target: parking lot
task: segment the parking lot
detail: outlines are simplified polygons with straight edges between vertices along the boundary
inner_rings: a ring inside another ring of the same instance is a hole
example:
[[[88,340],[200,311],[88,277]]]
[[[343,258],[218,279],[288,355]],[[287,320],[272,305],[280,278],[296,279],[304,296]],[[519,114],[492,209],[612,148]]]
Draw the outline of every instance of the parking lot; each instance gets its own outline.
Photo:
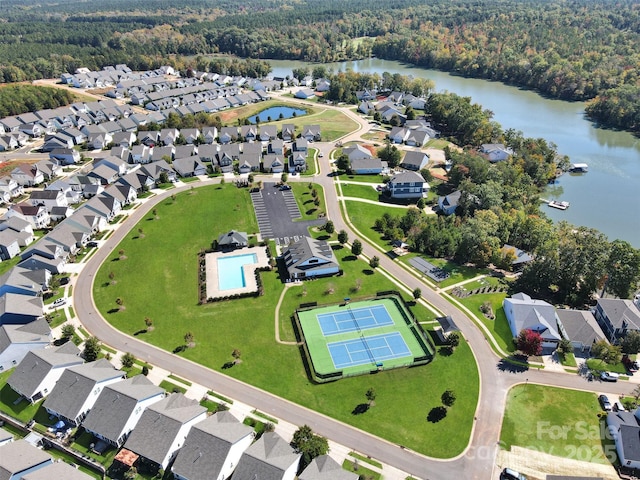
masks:
[[[308,227],[324,224],[325,220],[321,219],[305,221],[294,221],[302,217],[298,206],[293,194],[292,190],[281,190],[276,183],[264,183],[263,189],[257,192],[252,192],[251,196],[260,232],[264,239],[274,239],[277,245],[286,245],[308,234]]]

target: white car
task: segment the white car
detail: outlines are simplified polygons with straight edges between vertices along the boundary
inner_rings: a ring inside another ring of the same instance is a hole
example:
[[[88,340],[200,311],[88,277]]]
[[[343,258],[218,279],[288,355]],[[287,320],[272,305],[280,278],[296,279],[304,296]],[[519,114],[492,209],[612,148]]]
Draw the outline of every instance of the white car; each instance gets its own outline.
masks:
[[[617,382],[619,378],[619,374],[614,372],[610,372],[604,371],[600,373],[600,376],[601,380],[606,381],[613,382]]]
[[[64,298],[59,298],[53,302],[53,307],[59,307],[65,305],[66,301],[66,299]]]

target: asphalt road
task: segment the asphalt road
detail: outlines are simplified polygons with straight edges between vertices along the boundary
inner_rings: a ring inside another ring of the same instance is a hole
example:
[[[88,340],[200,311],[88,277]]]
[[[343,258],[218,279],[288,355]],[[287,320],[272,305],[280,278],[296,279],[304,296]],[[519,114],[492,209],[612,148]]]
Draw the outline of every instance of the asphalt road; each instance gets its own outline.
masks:
[[[484,479],[495,478],[494,465],[507,392],[510,387],[519,383],[537,383],[598,392],[604,390],[609,393],[628,394],[633,385],[623,382],[604,386],[599,382],[590,382],[576,375],[532,370],[515,372],[508,370],[491,349],[481,330],[464,314],[395,262],[362,239],[365,255],[369,257],[376,255],[380,257],[380,266],[409,289],[421,288],[424,298],[442,312],[451,315],[463,333],[475,355],[481,383],[480,394],[471,441],[465,452],[455,459],[445,460],[431,459],[283,399],[126,335],[112,328],[99,314],[92,300],[92,289],[95,273],[103,261],[108,258],[121,240],[153,206],[168,196],[196,185],[189,185],[154,197],[132,213],[130,217],[105,243],[89,261],[77,279],[74,295],[74,304],[77,315],[87,330],[106,344],[188,379],[296,425],[308,424],[317,433],[418,477],[428,479]],[[334,148],[329,144],[315,144],[324,154],[320,174],[313,180],[324,187],[328,216],[334,223],[337,230],[346,229],[351,240],[358,236],[342,218],[328,159],[329,152]],[[346,111],[363,128],[367,123],[351,112]],[[344,141],[357,138],[360,132],[355,132],[345,137]],[[216,183],[216,180],[207,180],[197,186]],[[442,432],[442,441],[446,442],[446,432]]]

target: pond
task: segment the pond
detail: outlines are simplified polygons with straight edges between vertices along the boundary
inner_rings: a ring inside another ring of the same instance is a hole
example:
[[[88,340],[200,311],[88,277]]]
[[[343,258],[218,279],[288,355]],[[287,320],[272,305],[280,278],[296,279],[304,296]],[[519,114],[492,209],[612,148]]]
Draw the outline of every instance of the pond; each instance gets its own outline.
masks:
[[[277,106],[275,107],[271,107],[262,111],[255,115],[248,118],[248,120],[251,124],[255,124],[258,117],[260,123],[279,120],[283,119],[287,119],[299,116],[305,115],[307,112],[301,109],[283,106]]]

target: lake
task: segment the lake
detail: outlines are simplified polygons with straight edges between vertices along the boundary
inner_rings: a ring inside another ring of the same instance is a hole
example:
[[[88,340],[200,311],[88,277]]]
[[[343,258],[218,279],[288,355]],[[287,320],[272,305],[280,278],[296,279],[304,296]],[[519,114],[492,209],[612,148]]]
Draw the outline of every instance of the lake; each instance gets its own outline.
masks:
[[[612,240],[617,238],[625,240],[640,249],[640,140],[629,133],[597,128],[583,116],[585,103],[546,99],[533,92],[491,81],[465,78],[438,71],[410,66],[399,62],[374,59],[325,65],[334,71],[350,69],[357,72],[380,73],[387,72],[432,79],[435,83],[437,91],[447,91],[468,97],[494,113],[494,117],[505,129],[512,128],[522,131],[528,137],[543,138],[556,144],[560,154],[569,156],[572,163],[588,163],[589,173],[577,175],[565,174],[545,191],[544,198],[568,201],[571,205],[566,211],[556,210],[543,205],[540,209],[553,221],[566,220],[571,223],[595,228],[603,232]],[[302,62],[270,60],[274,75],[284,76],[291,75],[292,69],[307,65]]]
[[[258,118],[261,123],[262,122],[274,121],[280,119],[287,119],[307,114],[305,110],[282,106],[277,106],[275,107],[271,107],[262,111],[255,115],[248,118],[248,120],[251,124],[255,124]]]

